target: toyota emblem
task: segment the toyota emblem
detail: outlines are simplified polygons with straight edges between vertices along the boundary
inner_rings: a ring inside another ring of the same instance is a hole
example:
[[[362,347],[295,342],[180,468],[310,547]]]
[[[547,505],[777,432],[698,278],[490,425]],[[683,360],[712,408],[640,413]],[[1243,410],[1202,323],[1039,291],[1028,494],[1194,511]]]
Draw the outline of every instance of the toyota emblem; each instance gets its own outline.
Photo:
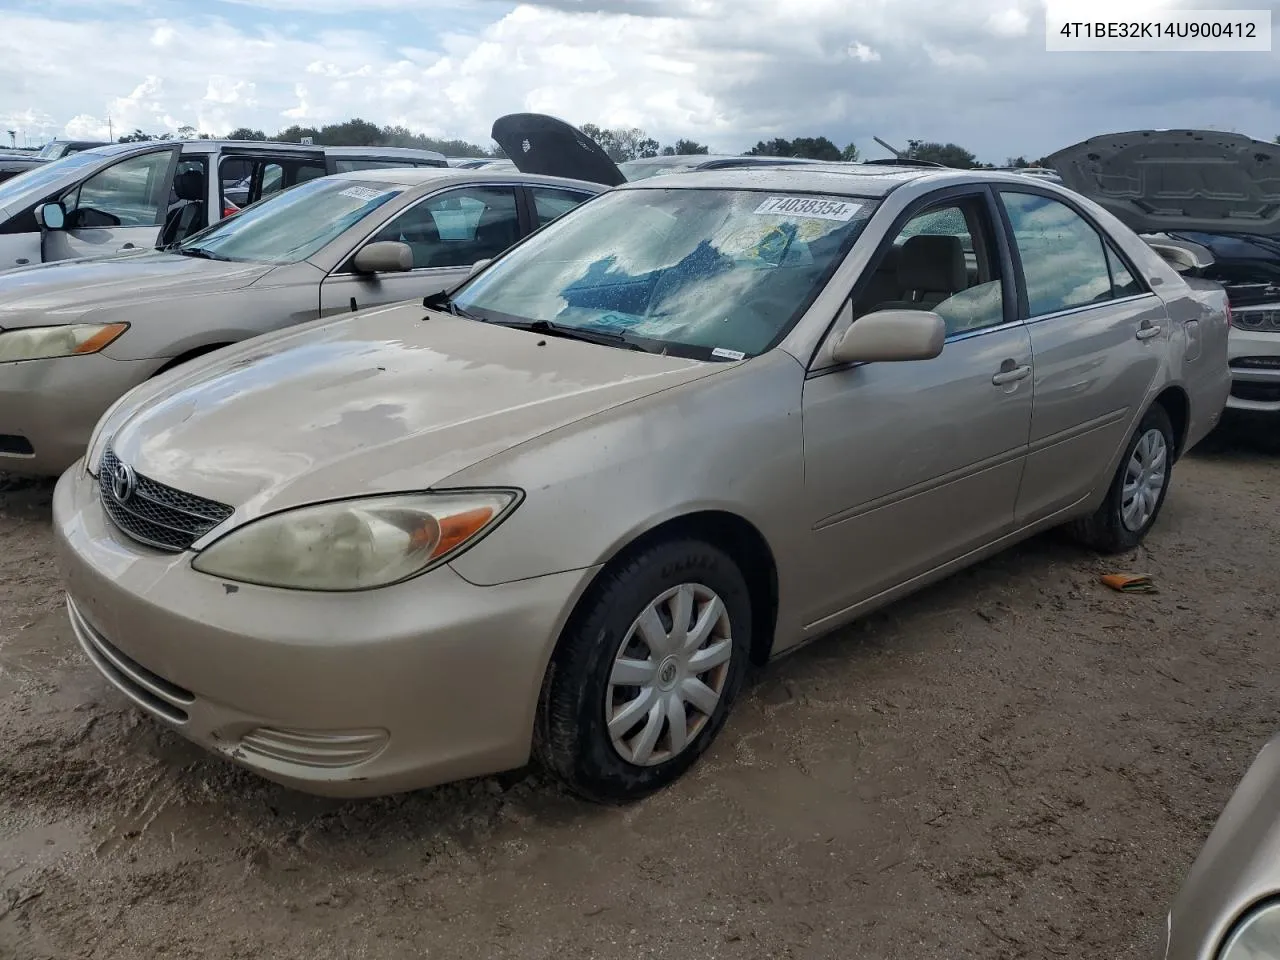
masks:
[[[111,490],[117,501],[124,503],[132,497],[136,484],[136,477],[132,468],[125,463],[117,463],[112,471],[111,480]]]

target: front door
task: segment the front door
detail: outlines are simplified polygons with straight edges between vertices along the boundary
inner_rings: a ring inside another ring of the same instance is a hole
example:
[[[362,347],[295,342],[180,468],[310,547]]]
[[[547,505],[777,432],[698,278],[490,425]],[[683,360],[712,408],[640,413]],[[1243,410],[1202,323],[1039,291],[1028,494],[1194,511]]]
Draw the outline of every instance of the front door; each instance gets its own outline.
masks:
[[[931,309],[947,321],[948,336],[940,357],[924,361],[861,364],[809,376],[803,391],[805,494],[811,533],[805,621],[808,627],[998,539],[1011,530],[1031,421],[1031,341],[1025,326],[1017,321],[1006,241],[994,226],[994,201],[984,190],[927,205],[905,223],[892,245],[869,264],[867,276],[879,282],[862,284],[853,311],[855,318],[878,309]]]
[[[405,272],[367,275],[354,272],[349,260],[324,280],[320,292],[320,315],[324,316],[388,303],[421,298],[444,291],[465,279],[476,261],[492,258],[516,242],[525,233],[519,216],[516,189],[509,186],[468,185],[437,193],[400,212],[366,241],[396,241],[408,244],[413,251],[413,269]]]
[[[168,211],[178,147],[169,146],[122,160],[94,174],[61,198],[66,211],[65,229],[46,231],[42,241],[44,262],[83,257],[101,257],[149,249],[155,246]]]
[[[1057,198],[1036,192],[1002,188],[998,191],[1010,221],[1025,291],[1026,318],[1035,360],[1033,414],[1026,470],[1016,512],[1018,524],[1034,522],[1079,502],[1111,479],[1109,466],[1141,413],[1165,352],[1171,325],[1162,302],[1137,278],[1141,276],[1082,214]]]

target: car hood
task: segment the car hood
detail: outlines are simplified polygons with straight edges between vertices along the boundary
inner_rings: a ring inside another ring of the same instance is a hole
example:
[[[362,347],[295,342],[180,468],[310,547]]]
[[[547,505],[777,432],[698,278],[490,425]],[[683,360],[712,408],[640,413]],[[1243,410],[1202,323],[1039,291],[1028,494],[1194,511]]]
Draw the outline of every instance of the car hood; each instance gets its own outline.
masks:
[[[1060,150],[1047,159],[1062,177],[1065,186],[1094,200],[1139,233],[1185,230],[1280,235],[1280,145],[1254,140],[1243,135],[1199,130],[1132,131],[1098,136]]]
[[[241,288],[255,282],[272,269],[272,265],[215,261],[159,252],[148,252],[104,259],[79,259],[22,267],[0,273],[0,329],[56,323],[74,323],[91,311],[114,306],[131,306],[166,298],[180,299]]]
[[[241,519],[304,503],[355,495],[424,489],[485,458],[594,413],[723,370],[726,366],[554,338],[430,311],[417,304],[399,304],[229,348],[188,376],[178,376],[127,414],[111,435],[113,452],[141,474],[174,487],[236,507]]]
[[[580,130],[564,121],[547,115],[531,113],[505,115],[494,122],[491,135],[521,173],[542,174],[599,183],[612,187],[627,182],[627,178],[596,142]]]

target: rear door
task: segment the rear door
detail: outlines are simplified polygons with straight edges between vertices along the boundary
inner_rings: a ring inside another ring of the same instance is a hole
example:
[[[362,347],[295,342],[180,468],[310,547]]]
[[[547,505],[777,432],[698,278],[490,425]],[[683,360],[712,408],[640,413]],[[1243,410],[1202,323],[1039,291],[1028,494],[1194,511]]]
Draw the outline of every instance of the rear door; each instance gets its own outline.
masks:
[[[1111,479],[1109,467],[1143,408],[1168,346],[1171,325],[1162,301],[1147,288],[1139,271],[1122,256],[1084,212],[1061,197],[1029,187],[1000,187],[998,191],[1012,238],[1018,269],[1020,310],[1029,328],[1034,359],[1034,402],[1029,450],[1016,513],[1018,524],[1030,523],[1071,506]]]
[[[422,298],[443,291],[465,279],[476,261],[493,258],[530,231],[528,220],[522,215],[516,186],[469,184],[438,192],[401,211],[363,243],[394,241],[408,244],[413,252],[413,268],[407,272],[369,275],[356,272],[352,263],[354,253],[323,282],[320,293],[321,316],[398,301]]]
[[[67,212],[64,230],[48,231],[43,244],[44,262],[81,257],[99,257],[155,247],[168,209],[180,147],[171,145],[128,157],[96,172],[61,198]]]

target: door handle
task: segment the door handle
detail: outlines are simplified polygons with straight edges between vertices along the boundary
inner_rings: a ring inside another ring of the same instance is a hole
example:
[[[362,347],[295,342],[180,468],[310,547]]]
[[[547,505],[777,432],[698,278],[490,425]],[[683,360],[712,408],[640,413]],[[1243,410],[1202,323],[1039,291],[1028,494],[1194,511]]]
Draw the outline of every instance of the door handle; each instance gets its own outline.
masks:
[[[1010,368],[1003,368],[991,378],[994,385],[1001,386],[1020,381],[1031,375],[1032,369],[1030,365],[1023,365]]]
[[[1143,341],[1151,339],[1157,336],[1161,333],[1162,327],[1158,324],[1154,324],[1149,321],[1144,321],[1135,334],[1136,339]]]

